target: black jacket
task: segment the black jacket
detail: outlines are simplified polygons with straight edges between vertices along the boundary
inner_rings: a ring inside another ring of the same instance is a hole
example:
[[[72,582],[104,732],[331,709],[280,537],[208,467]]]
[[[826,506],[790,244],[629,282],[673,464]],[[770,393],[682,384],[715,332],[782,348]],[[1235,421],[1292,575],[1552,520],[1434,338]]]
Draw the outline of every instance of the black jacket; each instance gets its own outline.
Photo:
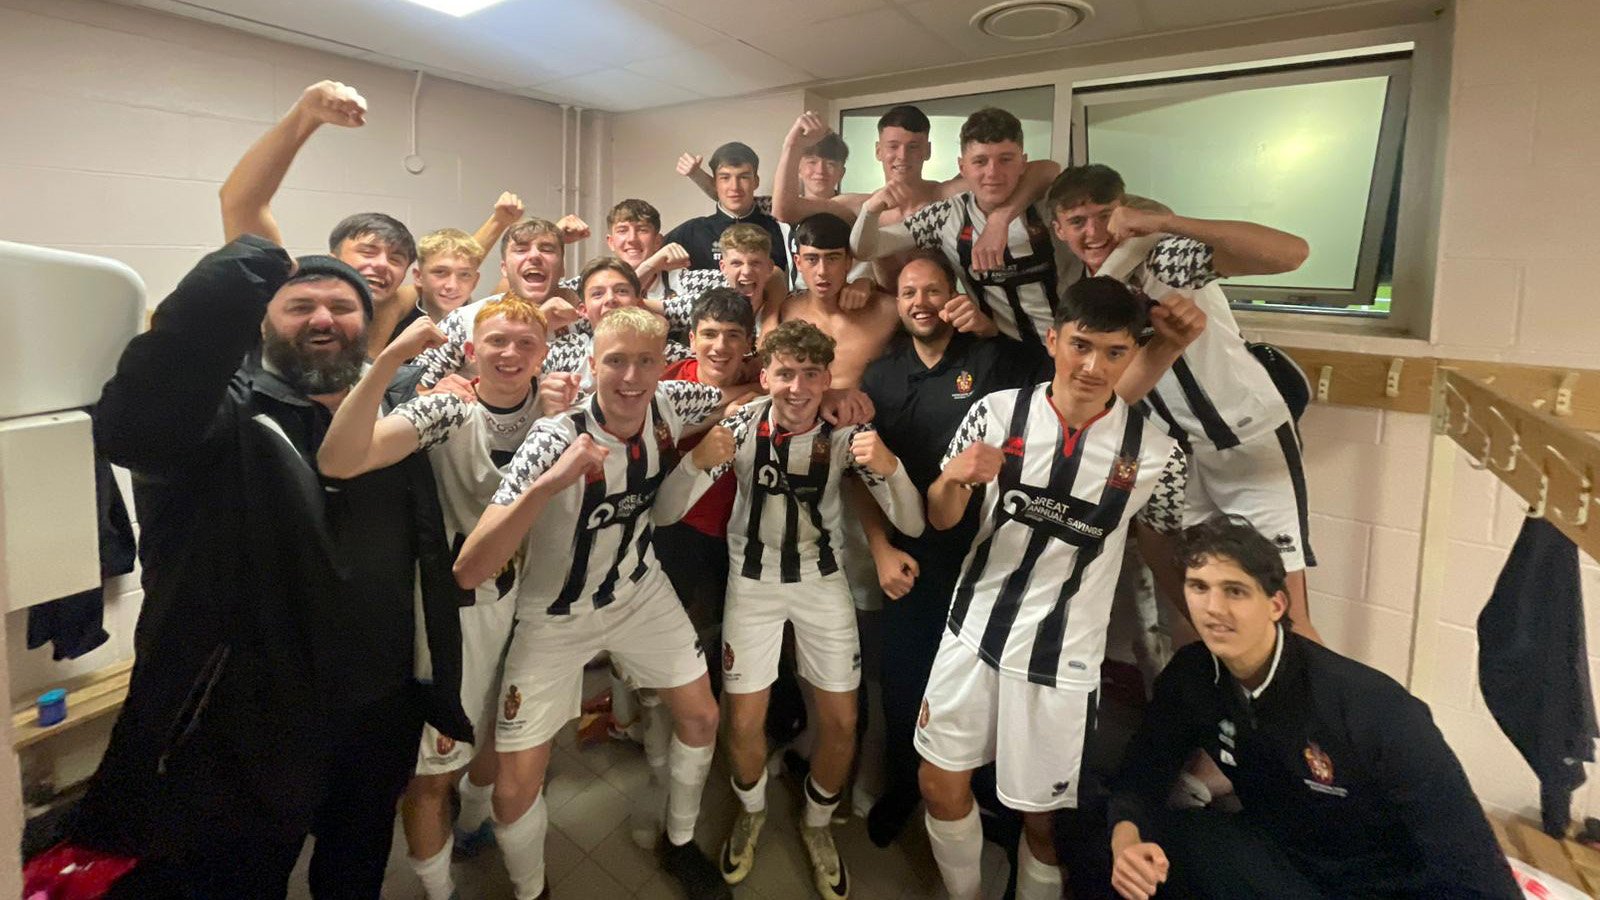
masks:
[[[413,571],[419,571],[436,682],[422,689],[426,719],[452,738],[471,740],[471,725],[459,705],[459,602],[430,473],[421,456],[346,482],[324,482],[315,471],[315,453],[332,415],[256,364],[238,361],[255,355],[266,305],[290,273],[284,250],[248,235],[205,257],[155,312],[151,329],[130,342],[94,413],[96,445],[114,462],[133,470],[145,595],[135,635],[136,658],[129,693],[79,815],[74,837],[86,844],[154,858],[175,854],[217,826],[217,809],[232,810],[225,826],[278,841],[303,837],[326,791],[327,728],[345,709],[413,688]]]
[[[1193,748],[1205,749],[1233,783],[1247,822],[1283,849],[1297,868],[1331,897],[1516,898],[1522,897],[1459,763],[1421,702],[1384,674],[1292,633],[1282,633],[1282,653],[1260,695],[1253,700],[1199,641],[1181,649],[1156,681],[1154,696],[1113,785],[1109,822],[1132,821],[1149,840],[1153,817]]]

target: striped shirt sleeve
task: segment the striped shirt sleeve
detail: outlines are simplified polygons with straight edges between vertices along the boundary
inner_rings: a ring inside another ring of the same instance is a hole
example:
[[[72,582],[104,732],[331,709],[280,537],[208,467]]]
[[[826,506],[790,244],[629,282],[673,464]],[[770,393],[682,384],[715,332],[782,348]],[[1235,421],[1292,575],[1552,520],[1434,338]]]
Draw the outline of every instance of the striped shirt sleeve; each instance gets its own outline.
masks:
[[[1135,518],[1163,534],[1174,534],[1182,529],[1188,469],[1187,457],[1175,443],[1153,491],[1145,505],[1137,514]]]

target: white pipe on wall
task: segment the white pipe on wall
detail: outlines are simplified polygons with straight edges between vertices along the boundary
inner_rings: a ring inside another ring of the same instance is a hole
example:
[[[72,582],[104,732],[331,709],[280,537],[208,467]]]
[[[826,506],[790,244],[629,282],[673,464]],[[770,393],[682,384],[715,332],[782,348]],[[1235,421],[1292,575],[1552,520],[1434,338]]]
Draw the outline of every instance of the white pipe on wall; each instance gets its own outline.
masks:
[[[569,104],[561,104],[562,116],[562,152],[561,172],[556,217],[563,215],[566,207],[568,190],[568,151],[569,147],[568,118],[568,113],[571,108]],[[564,269],[569,262],[566,245],[563,244],[562,252]]]
[[[584,108],[578,105],[575,109],[575,146],[574,150],[575,156],[572,212],[580,218],[584,218],[582,206],[582,186],[584,174],[582,163],[583,159],[583,137],[582,124]]]

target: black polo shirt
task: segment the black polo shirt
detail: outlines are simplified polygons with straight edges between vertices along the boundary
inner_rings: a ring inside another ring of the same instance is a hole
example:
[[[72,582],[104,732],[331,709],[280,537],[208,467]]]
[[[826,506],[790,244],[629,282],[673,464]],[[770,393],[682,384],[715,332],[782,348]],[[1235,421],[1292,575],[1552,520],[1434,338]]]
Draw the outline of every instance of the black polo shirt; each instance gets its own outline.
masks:
[[[909,335],[901,334],[883,356],[868,366],[861,384],[876,408],[874,424],[891,450],[901,459],[911,480],[924,493],[941,472],[940,463],[962,419],[977,400],[994,391],[1024,387],[1048,380],[1053,376],[1053,362],[1042,346],[1001,337],[983,339],[961,332],[955,333],[938,363],[930,368],[923,364]],[[967,514],[957,527],[944,531],[929,528],[917,539],[895,534],[894,544],[917,559],[920,565],[947,563],[958,568],[976,531],[978,504],[969,504]]]
[[[778,268],[788,271],[788,259],[786,239],[778,221],[755,206],[745,216],[736,218],[718,205],[714,214],[687,220],[670,231],[665,237],[665,243],[677,243],[684,247],[691,259],[690,269],[718,269],[721,255],[719,241],[722,234],[728,227],[741,222],[757,225],[767,231],[771,239],[771,257]]]

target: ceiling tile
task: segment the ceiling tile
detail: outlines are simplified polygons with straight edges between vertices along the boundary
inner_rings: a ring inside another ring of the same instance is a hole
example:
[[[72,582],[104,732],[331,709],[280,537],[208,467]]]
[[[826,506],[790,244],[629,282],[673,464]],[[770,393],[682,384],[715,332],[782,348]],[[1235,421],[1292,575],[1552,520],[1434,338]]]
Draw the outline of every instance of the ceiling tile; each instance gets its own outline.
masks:
[[[890,0],[737,0],[654,0],[662,5],[698,21],[709,28],[731,36],[746,39],[758,38],[775,31],[806,30],[810,24],[891,6]]]
[[[724,38],[714,43],[671,56],[629,63],[626,70],[707,96],[730,96],[769,89],[810,80],[811,75],[740,41],[730,38]]]
[[[840,78],[895,72],[934,66],[967,58],[897,9],[884,8],[821,22],[804,29],[773,30],[759,37],[750,38],[749,42],[785,62],[825,79]]]
[[[970,25],[972,15],[989,4],[988,0],[913,0],[902,5],[903,11],[946,41],[976,58],[1007,55],[1126,37],[1140,32],[1143,27],[1142,17],[1133,0],[1091,0],[1096,15],[1076,28],[1062,35],[1037,40],[1017,41],[991,37],[979,32]],[[1186,0],[1194,6],[1209,9],[1213,1],[1197,2]]]
[[[622,69],[613,68],[534,86],[541,93],[567,98],[568,102],[615,112],[628,111],[701,99],[703,95],[642,75]]]
[[[1208,26],[1248,19],[1354,4],[1364,0],[1208,0],[1204,3],[1197,3],[1192,0],[1138,0],[1144,11],[1148,30],[1153,33]]]

